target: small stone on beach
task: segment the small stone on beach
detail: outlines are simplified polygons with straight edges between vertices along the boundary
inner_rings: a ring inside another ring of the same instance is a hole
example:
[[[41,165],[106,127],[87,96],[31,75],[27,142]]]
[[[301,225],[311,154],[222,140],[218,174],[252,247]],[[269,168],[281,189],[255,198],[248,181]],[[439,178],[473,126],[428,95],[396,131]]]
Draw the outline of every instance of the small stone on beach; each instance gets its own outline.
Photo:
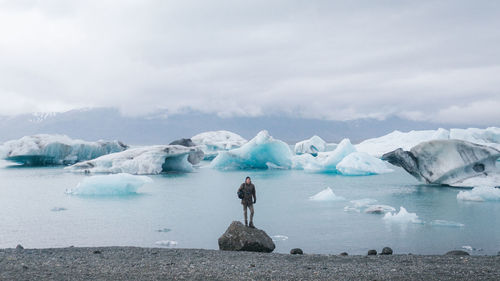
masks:
[[[348,256],[348,253],[347,252],[343,252],[338,255],[342,256]]]
[[[460,250],[452,250],[454,251],[450,251],[446,253],[446,255],[450,255],[463,256],[467,256],[471,255],[467,252]]]
[[[16,247],[17,250],[22,250],[25,248],[20,244],[19,243]]]
[[[375,250],[369,250],[367,254],[368,255],[377,255],[377,251]]]
[[[384,247],[381,253],[379,254],[382,255],[391,255],[393,254],[393,250],[389,247]]]
[[[295,255],[302,255],[303,253],[302,249],[298,248],[293,248],[292,250],[291,248],[290,254]]]

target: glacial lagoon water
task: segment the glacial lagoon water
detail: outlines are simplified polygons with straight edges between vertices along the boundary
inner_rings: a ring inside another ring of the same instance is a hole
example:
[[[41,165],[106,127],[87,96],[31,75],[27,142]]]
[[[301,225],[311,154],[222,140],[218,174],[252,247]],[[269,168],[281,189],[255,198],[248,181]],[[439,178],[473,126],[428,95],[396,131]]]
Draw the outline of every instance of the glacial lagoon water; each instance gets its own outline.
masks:
[[[367,250],[391,246],[396,253],[441,254],[454,249],[464,249],[475,255],[496,254],[500,249],[500,201],[474,202],[457,200],[457,195],[461,189],[421,184],[401,169],[395,167],[395,172],[381,175],[353,177],[288,170],[219,171],[206,167],[207,163],[191,173],[166,174],[149,176],[153,181],[139,188],[138,194],[119,196],[82,196],[66,194],[66,190],[73,188],[89,175],[70,172],[60,167],[34,168],[0,167],[0,248],[10,248],[20,244],[28,248],[37,248],[79,246],[127,246],[195,248],[218,249],[217,240],[232,220],[242,220],[242,208],[236,196],[236,189],[247,175],[251,176],[257,188],[257,199],[255,221],[256,226],[263,229],[276,240],[276,252],[287,253],[291,248],[300,247],[307,253],[336,254],[345,251],[351,254],[366,254]],[[416,213],[420,223],[383,220],[384,214],[367,214],[350,201],[361,199],[395,207],[398,211],[401,205],[411,213]],[[328,187],[343,200],[315,201],[308,198]]]

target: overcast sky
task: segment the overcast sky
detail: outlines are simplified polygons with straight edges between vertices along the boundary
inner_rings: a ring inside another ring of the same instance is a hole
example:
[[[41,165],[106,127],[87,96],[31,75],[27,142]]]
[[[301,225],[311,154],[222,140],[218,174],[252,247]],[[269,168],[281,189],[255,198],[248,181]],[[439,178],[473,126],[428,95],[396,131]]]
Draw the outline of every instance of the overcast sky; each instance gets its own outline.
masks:
[[[139,115],[166,112],[170,114],[192,110],[218,114],[222,116],[284,114],[313,118],[342,120],[369,117],[383,118],[392,115],[418,120],[468,124],[500,125],[500,1],[315,1],[311,0],[193,1],[136,1],[0,0],[0,116],[39,111],[62,111],[86,107],[117,107],[126,115]]]

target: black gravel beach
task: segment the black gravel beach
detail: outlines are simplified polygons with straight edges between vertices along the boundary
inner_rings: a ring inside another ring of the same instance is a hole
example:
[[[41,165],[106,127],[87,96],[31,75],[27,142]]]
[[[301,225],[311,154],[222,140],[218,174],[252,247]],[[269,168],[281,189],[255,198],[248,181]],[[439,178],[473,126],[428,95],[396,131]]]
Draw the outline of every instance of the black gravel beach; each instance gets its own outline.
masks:
[[[193,249],[169,249],[126,247],[114,247],[84,248],[71,247],[67,248],[37,249],[0,249],[0,280],[500,280],[500,256],[442,256],[404,255],[374,256],[300,255],[272,254]]]

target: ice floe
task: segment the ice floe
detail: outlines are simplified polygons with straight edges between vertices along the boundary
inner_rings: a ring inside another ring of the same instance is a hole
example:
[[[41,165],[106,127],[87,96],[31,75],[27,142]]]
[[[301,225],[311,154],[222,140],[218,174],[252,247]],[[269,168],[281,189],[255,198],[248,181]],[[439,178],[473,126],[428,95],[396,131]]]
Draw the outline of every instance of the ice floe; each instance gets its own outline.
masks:
[[[118,174],[91,176],[83,179],[75,188],[66,190],[66,193],[73,195],[96,196],[127,195],[137,194],[138,189],[145,184],[152,182],[152,179],[146,176],[139,176],[123,173]]]
[[[191,137],[192,142],[197,145],[202,147],[203,151],[205,154],[205,160],[211,160],[217,156],[220,151],[225,151],[241,147],[243,145],[248,142],[248,141],[239,135],[235,133],[227,131],[222,130],[220,131],[214,131],[204,132]]]
[[[174,247],[178,245],[178,243],[177,241],[169,240],[160,240],[162,241],[157,241],[156,240],[155,245],[163,247]]]
[[[121,152],[107,155],[91,160],[79,163],[69,167],[70,170],[98,173],[119,173],[142,174],[158,174],[162,172],[189,172],[193,170],[193,166],[199,163],[203,158],[203,153],[199,147],[187,147],[179,145],[158,145],[156,146],[150,146],[134,148]]]
[[[430,225],[434,226],[447,227],[464,227],[465,225],[461,223],[457,222],[450,221],[444,220],[434,220],[430,222]]]
[[[288,240],[288,236],[282,235],[274,235],[270,237],[272,238],[271,239],[276,242],[277,241],[284,241]]]
[[[387,167],[387,164],[383,161],[368,154],[363,152],[354,152],[349,154],[340,161],[336,166],[337,171],[344,175],[354,176],[358,176],[380,174],[393,172],[393,170]]]
[[[89,142],[70,138],[64,135],[58,135],[38,134],[40,135],[26,136],[17,140],[8,141],[0,146],[0,158],[25,165],[30,166],[61,165],[68,165],[83,161],[93,159],[108,154],[125,150],[129,147],[118,141],[105,141],[101,140],[94,142]]]
[[[346,200],[344,197],[335,195],[333,191],[330,187],[327,187],[327,188],[314,195],[310,197],[309,196],[309,200],[316,201],[342,201]]]
[[[389,212],[384,215],[383,219],[388,222],[401,223],[414,223],[419,224],[423,222],[419,219],[419,218],[416,213],[409,213],[405,208],[401,206],[399,212]]]
[[[500,188],[496,188],[491,186],[478,186],[469,191],[461,191],[457,194],[457,198],[458,200],[467,201],[474,201],[478,202],[491,201],[500,201]]]
[[[270,136],[266,130],[260,132],[251,140],[239,148],[228,151],[221,151],[211,163],[211,167],[224,170],[229,169],[258,169],[279,168],[288,169],[292,167],[292,152],[287,144]]]
[[[479,176],[484,176],[488,174],[497,172],[496,162],[500,155],[500,151],[494,148],[465,141],[457,140],[436,140],[421,143],[413,148],[409,151],[404,151],[400,149],[384,154],[382,158],[390,163],[401,167],[418,179],[427,183],[447,184],[452,185],[457,182],[461,182],[468,178]]]

